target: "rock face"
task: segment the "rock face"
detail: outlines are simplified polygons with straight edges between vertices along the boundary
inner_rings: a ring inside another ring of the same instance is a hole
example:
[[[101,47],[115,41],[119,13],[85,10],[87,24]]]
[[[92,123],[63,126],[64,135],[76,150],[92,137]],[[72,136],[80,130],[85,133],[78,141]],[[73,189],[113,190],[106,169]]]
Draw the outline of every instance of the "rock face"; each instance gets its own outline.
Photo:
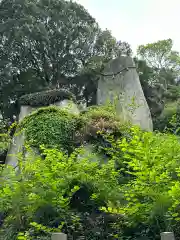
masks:
[[[109,62],[104,71],[98,83],[97,100],[97,105],[105,105],[109,103],[115,104],[117,113],[122,119],[124,121],[130,121],[134,125],[139,125],[143,129],[149,131],[153,131],[153,126],[150,111],[143,92],[133,59],[129,57],[122,56],[118,58]]]
[[[14,136],[10,147],[6,158],[6,164],[9,165],[13,166],[15,168],[17,167],[18,159],[16,155],[20,152],[21,152],[23,148],[24,138],[23,134],[19,134],[21,135]],[[34,110],[37,109],[30,106],[21,106],[19,117],[19,121],[21,121],[27,116]]]
[[[23,134],[19,134],[21,135],[15,136],[14,135],[13,140],[8,152],[5,163],[14,167],[15,168],[17,167],[18,163],[18,159],[17,155],[18,153],[23,151],[24,139],[24,138]],[[63,99],[65,100],[55,102],[52,104],[50,105],[55,105],[60,108],[65,109],[70,112],[75,114],[79,114],[79,111],[77,105],[72,101],[67,99]],[[19,117],[19,121],[21,121],[27,116],[40,107],[25,106],[21,106]]]

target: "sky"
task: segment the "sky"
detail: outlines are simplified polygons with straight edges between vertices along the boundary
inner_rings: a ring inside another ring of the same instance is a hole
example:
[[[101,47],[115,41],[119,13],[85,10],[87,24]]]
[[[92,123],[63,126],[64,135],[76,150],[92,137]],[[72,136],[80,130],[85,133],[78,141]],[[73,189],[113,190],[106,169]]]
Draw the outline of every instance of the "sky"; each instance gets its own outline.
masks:
[[[127,41],[130,44],[133,51],[135,53],[138,46],[142,44],[152,43],[153,42],[170,38],[173,40],[174,45],[173,49],[180,52],[180,0],[75,0],[84,6],[88,11],[97,21],[102,29],[106,29],[111,30],[113,36],[117,38],[117,40]]]

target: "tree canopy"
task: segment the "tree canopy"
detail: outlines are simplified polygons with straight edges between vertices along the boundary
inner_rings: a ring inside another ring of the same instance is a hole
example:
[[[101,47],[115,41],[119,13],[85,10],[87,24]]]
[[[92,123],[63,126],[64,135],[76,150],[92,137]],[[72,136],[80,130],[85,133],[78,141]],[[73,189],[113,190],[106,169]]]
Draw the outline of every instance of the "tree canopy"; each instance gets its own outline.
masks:
[[[175,81],[179,74],[180,67],[179,63],[180,57],[179,53],[177,51],[173,51],[173,43],[172,39],[164,39],[166,40],[162,40],[152,43],[150,43],[146,45],[140,45],[137,50],[137,55],[138,53],[139,57],[145,60],[149,67],[150,67],[154,70],[154,74],[155,73],[153,78],[151,78],[151,82],[159,82],[164,85],[165,88],[167,88],[169,83],[170,84],[174,84]]]
[[[179,97],[179,91],[180,61],[180,57],[179,52],[173,50],[173,43],[172,39],[167,39],[163,40],[160,40],[156,42],[144,45],[140,45],[137,50],[137,55],[135,60],[137,64],[137,68],[142,86],[148,103],[151,110],[151,113],[154,119],[158,117],[162,112],[165,105],[169,102],[176,101]]]
[[[88,70],[93,69],[99,71],[108,60],[123,53],[130,54],[131,50],[128,44],[123,42],[117,42],[108,30],[102,31],[93,17],[85,10],[83,6],[71,1],[57,0],[32,0],[34,1],[26,0],[3,0],[0,4],[0,56],[1,60],[0,67],[0,76],[1,82],[0,86],[1,96],[1,109],[3,113],[9,107],[11,102],[16,100],[22,94],[36,91],[43,88],[67,86],[71,88],[74,92],[83,95],[82,91],[88,95],[87,84],[88,79],[88,86],[92,85],[92,77]]]

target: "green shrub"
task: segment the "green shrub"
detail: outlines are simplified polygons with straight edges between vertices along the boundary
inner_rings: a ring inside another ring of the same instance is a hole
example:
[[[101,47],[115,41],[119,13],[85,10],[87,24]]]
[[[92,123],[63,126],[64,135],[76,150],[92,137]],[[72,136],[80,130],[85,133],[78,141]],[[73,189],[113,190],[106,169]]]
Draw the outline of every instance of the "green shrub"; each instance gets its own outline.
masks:
[[[9,137],[8,133],[3,133],[5,134],[0,134],[0,155],[7,151],[9,146],[10,141],[10,137]]]
[[[76,131],[81,127],[83,123],[81,119],[76,115],[72,114],[67,111],[54,106],[49,107],[41,108],[35,111],[24,119],[18,128],[25,131],[26,139],[31,145],[31,146],[38,147],[41,145],[44,145],[51,148],[59,148],[66,150],[70,150],[74,145],[74,136]]]
[[[100,206],[108,206],[108,201],[119,201],[120,197],[118,189],[119,188],[117,178],[119,172],[114,169],[114,160],[110,160],[108,164],[99,166],[99,162],[92,162],[87,159],[77,159],[78,152],[73,153],[70,157],[57,150],[50,150],[44,149],[43,152],[46,158],[42,161],[41,157],[31,155],[24,161],[19,161],[20,172],[18,176],[10,167],[5,169],[0,179],[0,212],[5,211],[7,215],[0,233],[4,240],[15,240],[19,232],[27,232],[35,237],[43,235],[41,231],[37,231],[32,228],[31,223],[35,221],[49,228],[53,228],[53,232],[58,228],[62,231],[68,233],[70,239],[77,239],[80,237],[91,237],[91,239],[114,239],[114,235],[120,234],[121,228],[117,229],[111,224],[120,223],[123,217],[117,216],[112,218],[110,214],[105,214],[99,210]],[[86,207],[84,210],[84,204]]]
[[[8,124],[4,123],[6,122],[0,121],[0,164],[4,163],[6,156],[9,146],[9,145],[11,141],[10,133],[11,129],[10,128],[8,133],[8,131],[6,127],[7,127],[6,125]],[[12,128],[14,126],[13,124]]]
[[[179,140],[175,135],[167,134],[141,132],[139,129],[135,128],[131,130],[131,138],[127,139],[125,138],[121,141],[111,141],[113,147],[109,150],[114,157],[113,159],[120,163],[120,171],[127,179],[127,181],[121,185],[120,189],[123,199],[118,207],[118,213],[126,215],[128,218],[129,227],[127,229],[127,236],[130,231],[132,235],[136,236],[135,239],[145,234],[148,239],[159,239],[159,235],[161,231],[170,231],[175,229],[175,226],[179,225],[180,215],[179,206],[180,208],[179,193],[180,187],[179,183],[180,179],[179,171],[180,159],[180,145]],[[117,211],[117,206],[113,204],[116,211]],[[122,167],[122,158],[124,164]]]
[[[91,156],[78,157],[84,149],[79,148],[69,156],[57,149],[42,149],[43,161],[41,156],[34,156],[33,152],[28,156],[25,162],[20,159],[19,164],[20,172],[18,176],[13,169],[6,168],[0,179],[0,212],[6,212],[7,216],[1,229],[1,233],[5,240],[16,239],[18,233],[29,234],[32,238],[45,237],[53,228],[53,231],[59,230],[68,234],[69,239],[80,239],[80,237],[95,239],[138,239],[142,236],[146,239],[159,239],[160,232],[174,230],[179,238],[180,204],[179,198],[180,182],[180,143],[178,138],[172,134],[145,132],[136,127],[129,129],[119,137],[115,136],[106,130],[111,129],[114,123],[106,128],[98,127],[103,139],[110,143],[107,147],[99,144],[110,157],[106,164],[91,161]],[[40,109],[29,116],[22,123],[22,127],[34,126],[38,128],[31,135],[32,139],[36,139],[36,131],[43,127],[47,122],[55,116],[55,122],[66,119],[68,127],[62,125],[63,131],[70,131],[73,122],[79,131],[89,124],[102,118],[107,122],[112,120],[117,121],[118,131],[120,121],[115,116],[113,112],[98,108],[92,108],[78,117],[54,107]],[[39,223],[44,230],[36,228],[32,222]],[[40,141],[35,143],[47,143],[44,137],[44,142]],[[47,136],[52,133],[49,127]],[[52,147],[52,140],[47,144]],[[41,127],[37,124],[39,120]]]
[[[92,106],[94,107],[89,107],[86,111],[82,112],[81,115],[84,120],[84,125],[80,131],[80,137],[82,137],[83,141],[92,141],[98,137],[100,134],[102,137],[102,133],[106,133],[114,135],[121,135],[124,129],[125,129],[125,125],[123,125],[122,121],[117,115],[114,108],[111,106]]]

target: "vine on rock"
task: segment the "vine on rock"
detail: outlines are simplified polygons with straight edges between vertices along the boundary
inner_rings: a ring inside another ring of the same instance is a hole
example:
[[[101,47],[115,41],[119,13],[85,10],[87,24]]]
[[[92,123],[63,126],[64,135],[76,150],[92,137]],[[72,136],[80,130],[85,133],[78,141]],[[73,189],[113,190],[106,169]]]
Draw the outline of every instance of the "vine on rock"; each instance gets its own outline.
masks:
[[[21,129],[25,131],[26,140],[30,143],[31,146],[36,147],[43,145],[50,148],[57,148],[65,150],[70,150],[74,144],[74,133],[82,126],[83,122],[78,116],[71,113],[67,111],[54,106],[47,107],[41,108],[35,111],[30,115],[24,118],[19,127]]]
[[[35,111],[24,119],[20,124],[19,128],[25,131],[26,140],[33,147],[39,148],[39,146],[44,145],[49,148],[55,148],[62,149],[68,152],[72,150],[76,147],[82,145],[86,142],[93,143],[99,141],[99,136],[102,137],[102,133],[109,133],[113,135],[121,134],[122,130],[122,125],[120,119],[116,115],[114,111],[108,107],[93,107],[89,108],[86,112],[83,112],[78,116],[72,113],[70,113],[65,109],[61,109],[55,106],[51,106],[47,107],[41,108]]]

